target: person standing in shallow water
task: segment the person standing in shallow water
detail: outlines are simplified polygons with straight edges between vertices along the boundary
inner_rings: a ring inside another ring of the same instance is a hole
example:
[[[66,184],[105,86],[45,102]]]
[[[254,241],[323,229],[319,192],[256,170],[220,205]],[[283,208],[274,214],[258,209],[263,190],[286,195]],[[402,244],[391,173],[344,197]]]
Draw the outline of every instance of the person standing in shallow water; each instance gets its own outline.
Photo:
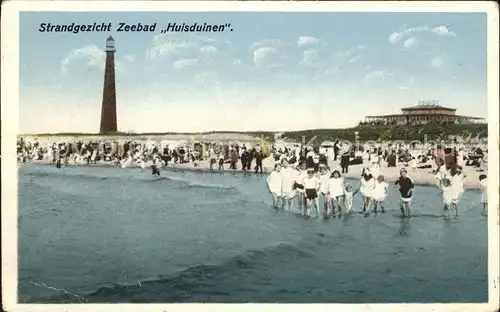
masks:
[[[330,200],[329,204],[331,208],[331,215],[335,215],[337,209],[340,216],[342,209],[340,203],[343,198],[345,194],[345,190],[344,181],[339,171],[335,169],[331,174],[328,183],[329,200]]]
[[[488,184],[487,180],[487,176],[483,174],[482,173],[479,177],[480,184],[481,190],[481,198],[480,202],[482,205],[482,209],[481,213],[483,216],[487,216],[488,198],[487,188]]]
[[[373,196],[375,191],[376,183],[375,177],[371,174],[368,168],[364,168],[363,171],[361,175],[360,186],[360,192],[363,198],[363,212],[365,213],[369,213],[370,211]]]
[[[293,200],[296,196],[296,192],[293,188],[294,184],[295,170],[289,166],[287,159],[283,159],[281,163],[282,163],[282,167],[280,172],[282,179],[282,188],[281,192],[282,196],[282,208],[285,209],[285,204],[287,204],[288,210],[291,211],[292,209],[292,204]]]
[[[405,168],[400,169],[400,177],[396,180],[395,185],[399,185],[400,199],[400,207],[402,214],[403,218],[411,216],[410,208],[412,200],[414,184],[412,179],[407,176],[407,172]]]
[[[282,177],[280,172],[281,170],[281,166],[278,162],[276,165],[275,163],[274,169],[268,177],[267,179],[267,183],[268,189],[271,194],[273,198],[273,208],[277,209],[278,208],[278,204],[280,200],[282,197]]]
[[[303,185],[305,190],[306,200],[306,217],[311,217],[311,206],[314,206],[317,218],[319,215],[319,202],[318,193],[320,186],[319,179],[315,176],[314,172],[314,168],[307,168],[307,176],[303,180]]]
[[[388,186],[383,176],[381,175],[377,177],[374,193],[372,200],[372,202],[374,206],[374,212],[377,213],[378,209],[379,206],[383,214],[385,212],[384,203],[384,202],[387,197],[388,193]]]

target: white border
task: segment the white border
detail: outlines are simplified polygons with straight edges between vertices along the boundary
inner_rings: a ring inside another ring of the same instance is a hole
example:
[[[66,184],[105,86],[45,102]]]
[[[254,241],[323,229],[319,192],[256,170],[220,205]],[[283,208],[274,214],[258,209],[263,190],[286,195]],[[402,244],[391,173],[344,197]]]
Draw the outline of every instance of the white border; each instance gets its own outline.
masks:
[[[412,1],[386,2],[288,2],[194,1],[190,2],[110,1],[7,1],[2,4],[1,63],[1,101],[2,131],[1,135],[2,167],[2,282],[3,309],[7,311],[145,311],[226,311],[230,310],[249,311],[259,308],[268,311],[284,310],[291,312],[306,308],[322,311],[333,308],[339,311],[381,311],[385,310],[426,311],[494,311],[499,309],[500,282],[499,278],[499,198],[496,190],[500,191],[498,166],[499,152],[499,101],[499,23],[498,8],[495,2],[468,1],[464,2],[420,2]],[[312,305],[284,304],[113,304],[65,304],[55,305],[17,304],[17,194],[16,137],[18,132],[19,54],[19,11],[285,11],[387,12],[487,12],[488,46],[487,60],[488,72],[489,168],[488,172],[489,190],[488,251],[489,267],[489,302],[482,304],[316,304]]]

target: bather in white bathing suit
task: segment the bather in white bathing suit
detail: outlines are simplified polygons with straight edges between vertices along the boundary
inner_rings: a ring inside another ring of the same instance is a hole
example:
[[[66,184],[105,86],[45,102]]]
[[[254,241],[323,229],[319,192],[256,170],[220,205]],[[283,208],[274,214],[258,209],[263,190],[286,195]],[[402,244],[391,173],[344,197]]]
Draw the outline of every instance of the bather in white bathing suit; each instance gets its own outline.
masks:
[[[450,177],[452,192],[452,202],[456,204],[457,203],[458,203],[464,190],[463,183],[463,176],[460,174],[455,174],[457,175]]]
[[[480,181],[481,192],[481,203],[488,203],[488,199],[487,188],[488,184],[487,182],[487,178]]]
[[[330,178],[328,173],[326,174],[320,175],[319,179],[320,185],[320,192],[325,195],[329,193],[329,182]]]
[[[373,197],[375,188],[375,184],[376,180],[373,178],[367,181],[363,176],[361,179],[360,193],[365,197],[370,198],[372,198]]]
[[[375,185],[375,189],[373,193],[373,199],[378,202],[382,202],[383,201],[387,198],[387,194],[386,189],[388,185],[387,184],[385,181],[380,183],[377,181]]]
[[[283,167],[280,172],[282,180],[282,184],[281,191],[282,196],[287,198],[289,199],[293,198],[296,194],[295,190],[293,190],[293,186],[295,179],[296,174],[297,176],[297,171],[290,167],[286,167],[286,168]]]
[[[272,171],[270,175],[268,176],[267,181],[268,186],[271,193],[275,194],[277,196],[281,196],[282,182],[282,178],[280,173],[276,171]]]
[[[344,195],[344,182],[343,178],[339,177],[341,178],[330,178],[329,183],[329,191],[331,198],[336,198],[340,196]]]
[[[344,193],[345,194],[344,201],[346,211],[348,212],[352,209],[353,199],[354,195],[352,191],[350,192],[346,190]]]
[[[454,185],[450,185],[446,187],[443,186],[442,189],[443,203],[447,205],[449,205],[453,203],[457,203],[458,201],[457,197],[457,193],[453,186]]]

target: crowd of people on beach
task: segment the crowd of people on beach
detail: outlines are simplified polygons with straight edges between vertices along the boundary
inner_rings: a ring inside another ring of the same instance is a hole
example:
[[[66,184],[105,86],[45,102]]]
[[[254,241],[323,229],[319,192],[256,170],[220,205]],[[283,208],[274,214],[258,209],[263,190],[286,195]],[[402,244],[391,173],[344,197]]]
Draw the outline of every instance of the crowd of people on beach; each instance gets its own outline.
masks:
[[[133,166],[138,166],[144,169],[151,167],[153,174],[159,174],[159,169],[168,165],[172,166],[189,163],[196,167],[202,161],[209,161],[210,170],[222,170],[227,169],[236,170],[240,161],[242,171],[253,171],[257,173],[264,173],[262,161],[267,156],[259,144],[253,147],[247,147],[245,143],[241,144],[233,144],[205,143],[205,152],[201,145],[190,146],[186,145],[179,145],[172,147],[167,144],[163,146],[160,144],[129,141],[121,145],[113,142],[102,143],[90,141],[85,143],[81,141],[73,142],[54,142],[43,145],[37,140],[32,141],[26,141],[21,138],[17,143],[17,150],[18,162],[27,163],[34,161],[44,161],[55,164],[59,167],[72,164],[86,165],[95,164],[101,162],[112,164],[125,168]]]
[[[338,214],[351,213],[354,196],[359,193],[363,200],[362,213],[368,214],[372,212],[385,212],[384,204],[388,193],[388,185],[382,173],[383,163],[388,167],[396,167],[398,162],[400,167],[400,176],[394,183],[399,187],[400,199],[400,208],[403,218],[411,216],[411,204],[413,200],[414,181],[408,174],[409,167],[414,172],[420,169],[431,169],[435,177],[436,185],[441,191],[444,206],[443,210],[446,217],[453,210],[458,217],[458,209],[457,205],[464,191],[463,181],[465,177],[463,173],[463,166],[475,166],[480,173],[484,171],[481,167],[486,158],[487,150],[483,151],[478,147],[474,147],[467,153],[456,148],[445,148],[441,146],[415,151],[395,147],[391,150],[374,147],[365,150],[354,145],[346,148],[341,146],[334,151],[333,163],[336,168],[331,168],[325,152],[317,153],[311,145],[297,154],[286,149],[276,153],[274,170],[267,179],[267,186],[273,198],[273,207],[291,210],[295,201],[301,214],[310,217],[312,208],[319,217],[319,199],[323,201],[323,213],[325,218]],[[353,163],[369,164],[363,168],[360,180],[360,187],[356,190],[349,183],[345,183],[342,174],[347,173],[349,165]],[[487,174],[480,174],[479,179],[481,190],[482,215],[486,215],[487,207]],[[364,157],[368,162],[363,161]]]

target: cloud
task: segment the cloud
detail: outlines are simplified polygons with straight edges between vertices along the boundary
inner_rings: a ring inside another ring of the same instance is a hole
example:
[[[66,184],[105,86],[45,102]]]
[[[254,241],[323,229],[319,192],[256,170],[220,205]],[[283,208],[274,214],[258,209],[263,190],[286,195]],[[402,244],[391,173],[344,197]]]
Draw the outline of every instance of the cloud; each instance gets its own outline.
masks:
[[[357,56],[360,51],[365,50],[365,46],[363,45],[358,45],[356,46],[351,48],[347,50],[340,52],[337,53],[337,57],[339,58],[352,59],[352,58]]]
[[[72,63],[77,62],[83,62],[83,63],[87,70],[99,70],[104,69],[105,59],[105,52],[94,45],[90,45],[75,50],[70,53],[67,57],[62,60],[61,65],[61,72],[67,72],[68,68]]]
[[[195,34],[183,34],[183,36],[174,34],[164,35],[166,34],[156,34],[153,38],[150,48],[146,50],[146,58],[151,59],[169,57],[174,55],[185,54],[189,52],[193,54],[201,52],[204,53],[213,53],[218,51],[223,47],[231,46],[231,42],[227,40],[221,40],[207,37]]]
[[[394,75],[392,73],[381,70],[377,70],[366,74],[365,76],[365,80],[368,81],[373,82],[380,81],[384,81],[388,78],[387,77]]]
[[[400,90],[408,90],[413,86],[414,80],[413,78],[409,78],[405,80],[400,84],[396,87]]]
[[[418,45],[418,41],[416,37],[410,37],[410,38],[404,41],[403,45],[405,49],[409,49]]]
[[[456,37],[455,33],[450,31],[446,26],[438,26],[434,28],[431,28],[425,25],[423,26],[412,27],[408,28],[404,27],[398,32],[394,32],[389,36],[388,41],[393,44],[396,44],[406,37],[416,33],[420,33],[427,32],[432,33],[443,36],[452,36]]]
[[[174,63],[173,66],[175,70],[180,70],[186,67],[194,66],[198,65],[199,61],[197,58],[193,58],[195,59],[182,59]]]
[[[276,48],[282,46],[282,44],[280,40],[278,39],[263,39],[252,44],[252,50],[255,50],[262,47],[272,47]]]
[[[215,53],[219,51],[220,50],[216,47],[212,45],[206,45],[208,46],[204,46],[200,48],[200,51],[203,53]]]
[[[445,26],[439,26],[432,29],[433,34],[434,33],[440,35],[456,36],[457,35],[453,32],[449,31],[449,29]]]
[[[268,61],[271,55],[273,55],[277,53],[277,49],[272,47],[264,46],[262,46],[253,51],[253,61],[254,65],[260,66],[264,66]]]
[[[308,45],[312,45],[318,43],[319,43],[320,40],[317,38],[309,36],[302,36],[298,38],[297,42],[297,46],[300,47]]]
[[[431,66],[437,68],[439,68],[443,66],[443,59],[440,57],[435,57],[431,59]]]
[[[316,65],[316,62],[318,59],[319,54],[317,50],[313,49],[309,49],[305,51],[304,50],[302,58],[300,62],[301,65],[313,67]]]
[[[182,50],[198,48],[196,44],[192,42],[182,41],[178,42],[168,41],[168,40],[164,42],[158,42],[154,43],[152,47],[146,51],[146,57],[150,59],[166,57],[172,56],[174,54]]]
[[[136,58],[137,59],[135,55],[125,55],[124,58],[124,60],[131,63],[136,62]]]
[[[72,51],[61,61],[60,68],[63,73],[66,73],[71,67],[75,66],[79,68],[80,71],[82,66],[86,71],[104,71],[106,55],[105,51],[100,49],[94,45],[89,45]],[[120,60],[115,60],[115,72],[125,72],[124,62]],[[123,60],[131,63],[130,56],[124,56]]]
[[[401,33],[396,32],[392,33],[389,37],[388,41],[394,44],[398,42],[403,38],[403,34]]]
[[[362,58],[358,55],[355,56],[348,61],[351,63],[355,63],[357,62]]]

